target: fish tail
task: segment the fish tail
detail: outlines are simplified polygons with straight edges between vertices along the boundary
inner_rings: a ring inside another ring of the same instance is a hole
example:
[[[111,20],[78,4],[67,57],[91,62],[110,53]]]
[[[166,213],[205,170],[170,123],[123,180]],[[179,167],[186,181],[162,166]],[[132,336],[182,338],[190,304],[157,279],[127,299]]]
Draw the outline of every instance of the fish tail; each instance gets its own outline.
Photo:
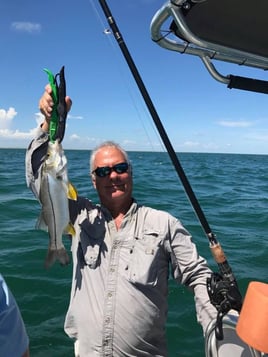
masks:
[[[48,249],[48,252],[45,261],[45,268],[47,269],[52,266],[55,262],[57,260],[59,260],[60,264],[63,265],[67,265],[70,263],[70,259],[68,254],[65,248],[61,248],[57,250],[53,249]]]
[[[57,250],[57,258],[59,261],[61,265],[68,265],[70,263],[70,259],[68,254],[65,248],[60,248],[62,249]]]

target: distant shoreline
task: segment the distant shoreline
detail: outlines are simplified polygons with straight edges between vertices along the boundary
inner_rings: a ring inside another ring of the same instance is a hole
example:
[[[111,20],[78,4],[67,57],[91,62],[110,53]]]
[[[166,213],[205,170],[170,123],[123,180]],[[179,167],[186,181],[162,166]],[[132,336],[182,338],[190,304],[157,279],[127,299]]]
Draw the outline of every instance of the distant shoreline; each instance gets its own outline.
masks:
[[[250,153],[220,152],[203,152],[181,151],[177,151],[176,154],[181,155],[189,154],[198,155],[203,155],[201,154],[210,155],[243,155],[262,156],[267,156],[268,154],[268,153]],[[168,152],[166,151],[160,151],[154,150],[156,151],[148,150],[126,150],[126,151],[131,153],[132,152],[151,153],[168,154]],[[0,147],[0,150],[25,150],[26,152],[27,148],[25,147]],[[89,152],[93,149],[78,149],[64,148],[65,151],[87,151]]]

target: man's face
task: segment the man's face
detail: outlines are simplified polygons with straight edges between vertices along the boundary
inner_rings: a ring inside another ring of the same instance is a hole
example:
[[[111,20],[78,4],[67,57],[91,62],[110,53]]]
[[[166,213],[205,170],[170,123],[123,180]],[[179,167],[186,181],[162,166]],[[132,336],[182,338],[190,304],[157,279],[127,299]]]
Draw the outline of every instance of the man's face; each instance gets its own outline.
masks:
[[[94,175],[93,182],[94,187],[97,189],[100,200],[102,204],[109,208],[111,205],[120,203],[125,204],[132,199],[132,178],[131,169],[129,168],[127,172],[119,174],[113,170],[107,176],[103,177],[99,177],[96,175]],[[117,164],[127,162],[123,154],[119,149],[112,147],[103,147],[96,153],[93,170],[94,170],[98,167],[112,167]]]

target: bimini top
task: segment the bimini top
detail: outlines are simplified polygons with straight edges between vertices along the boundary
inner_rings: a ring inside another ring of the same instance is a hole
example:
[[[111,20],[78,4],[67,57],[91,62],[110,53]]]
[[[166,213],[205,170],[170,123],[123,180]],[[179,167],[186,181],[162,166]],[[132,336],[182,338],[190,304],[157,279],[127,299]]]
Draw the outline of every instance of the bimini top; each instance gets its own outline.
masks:
[[[162,47],[177,52],[199,56],[212,76],[217,80],[228,85],[229,88],[243,89],[257,92],[268,93],[268,82],[265,80],[260,80],[230,75],[224,76],[217,71],[212,61],[216,60],[238,64],[253,67],[262,70],[268,70],[268,40],[267,35],[268,13],[268,0],[262,0],[255,1],[249,0],[170,0],[156,13],[151,23],[151,33],[152,39]],[[165,27],[168,22],[168,27]]]

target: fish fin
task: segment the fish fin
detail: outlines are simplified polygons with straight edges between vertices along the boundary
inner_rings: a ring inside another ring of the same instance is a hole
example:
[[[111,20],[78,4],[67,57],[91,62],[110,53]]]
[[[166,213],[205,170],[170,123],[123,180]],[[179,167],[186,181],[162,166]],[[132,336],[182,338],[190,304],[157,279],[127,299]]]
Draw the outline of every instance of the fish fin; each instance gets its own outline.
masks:
[[[75,234],[75,229],[74,227],[70,222],[65,229],[64,232],[66,234],[70,234],[68,235],[74,236]]]
[[[37,220],[35,228],[38,229],[42,230],[46,232],[48,232],[48,227],[46,223],[45,222],[43,215],[43,214],[42,212]]]
[[[76,189],[69,181],[68,184],[68,195],[67,193],[68,199],[75,200],[76,202],[78,194]]]
[[[60,264],[63,265],[67,265],[70,263],[70,259],[68,254],[65,248],[64,247],[57,250],[48,249],[47,255],[45,261],[45,268],[47,269],[51,267],[55,262],[57,260],[59,260]]]

